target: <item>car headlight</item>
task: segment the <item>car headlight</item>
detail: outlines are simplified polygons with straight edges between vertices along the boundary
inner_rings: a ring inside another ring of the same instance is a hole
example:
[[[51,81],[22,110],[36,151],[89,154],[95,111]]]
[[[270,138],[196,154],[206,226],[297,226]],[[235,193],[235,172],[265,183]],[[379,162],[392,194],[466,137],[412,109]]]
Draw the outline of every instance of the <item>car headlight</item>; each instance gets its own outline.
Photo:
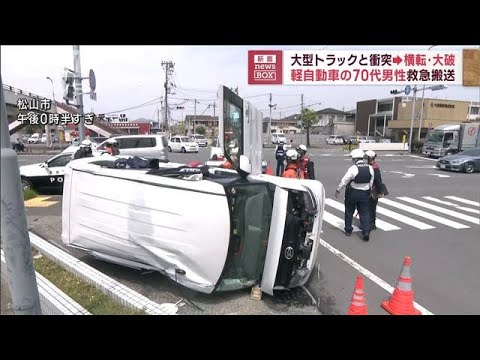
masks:
[[[464,161],[461,160],[454,160],[450,161],[452,163],[450,164],[457,165],[458,165]]]

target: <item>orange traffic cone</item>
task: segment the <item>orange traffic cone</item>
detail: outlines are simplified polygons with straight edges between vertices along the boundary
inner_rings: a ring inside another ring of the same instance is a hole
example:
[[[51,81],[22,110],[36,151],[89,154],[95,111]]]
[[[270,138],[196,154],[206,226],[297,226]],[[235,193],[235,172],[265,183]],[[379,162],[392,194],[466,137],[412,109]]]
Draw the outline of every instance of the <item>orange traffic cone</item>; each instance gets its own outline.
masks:
[[[267,162],[267,166],[266,173],[268,175],[274,175],[272,165],[271,167],[270,162]]]
[[[414,294],[412,288],[412,279],[410,271],[411,259],[408,255],[404,259],[403,268],[398,280],[396,287],[390,299],[382,302],[381,306],[387,311],[393,315],[421,315],[420,311],[414,308],[413,302]]]
[[[367,315],[367,307],[365,297],[363,278],[361,275],[358,275],[355,286],[354,292],[352,297],[351,304],[348,310],[348,315]]]

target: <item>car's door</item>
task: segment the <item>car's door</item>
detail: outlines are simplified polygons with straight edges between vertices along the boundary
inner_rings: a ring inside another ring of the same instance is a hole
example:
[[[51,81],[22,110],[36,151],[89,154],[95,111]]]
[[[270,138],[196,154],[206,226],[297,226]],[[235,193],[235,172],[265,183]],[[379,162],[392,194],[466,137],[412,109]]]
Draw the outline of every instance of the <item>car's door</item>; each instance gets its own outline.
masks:
[[[46,164],[46,169],[48,176],[47,183],[46,181],[45,187],[51,190],[63,190],[63,183],[65,170],[65,166],[72,160],[71,154],[62,154],[49,160]]]

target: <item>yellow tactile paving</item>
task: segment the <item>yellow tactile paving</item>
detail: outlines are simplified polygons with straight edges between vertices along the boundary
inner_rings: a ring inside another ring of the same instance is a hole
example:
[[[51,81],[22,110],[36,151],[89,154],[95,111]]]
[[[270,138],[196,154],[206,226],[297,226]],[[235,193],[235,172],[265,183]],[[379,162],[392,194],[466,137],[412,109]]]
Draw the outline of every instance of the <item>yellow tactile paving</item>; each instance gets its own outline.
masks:
[[[27,207],[48,207],[53,205],[59,202],[60,201],[46,201],[52,197],[40,196],[39,196],[32,199],[28,200],[24,202],[26,208]]]

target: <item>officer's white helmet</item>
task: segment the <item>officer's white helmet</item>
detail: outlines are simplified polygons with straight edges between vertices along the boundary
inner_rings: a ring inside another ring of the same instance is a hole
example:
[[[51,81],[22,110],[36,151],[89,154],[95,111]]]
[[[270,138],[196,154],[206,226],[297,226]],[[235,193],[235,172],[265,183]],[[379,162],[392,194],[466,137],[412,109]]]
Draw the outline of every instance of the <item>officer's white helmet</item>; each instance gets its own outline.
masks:
[[[367,150],[366,152],[365,150],[365,156],[370,159],[374,159],[376,158],[376,154],[375,152],[371,150]]]
[[[351,153],[351,158],[354,159],[363,159],[365,155],[363,150],[359,149],[353,149]]]
[[[81,147],[91,147],[92,144],[90,140],[86,139],[84,140],[83,140],[80,146]]]
[[[307,147],[303,144],[302,144],[297,147],[297,151],[302,151],[304,153],[308,152],[307,151]]]
[[[286,153],[287,162],[289,160],[294,161],[298,159],[298,152],[296,150],[292,149],[288,150]]]
[[[118,144],[117,140],[113,138],[109,138],[108,140],[107,138],[106,144],[111,145],[118,145]]]

